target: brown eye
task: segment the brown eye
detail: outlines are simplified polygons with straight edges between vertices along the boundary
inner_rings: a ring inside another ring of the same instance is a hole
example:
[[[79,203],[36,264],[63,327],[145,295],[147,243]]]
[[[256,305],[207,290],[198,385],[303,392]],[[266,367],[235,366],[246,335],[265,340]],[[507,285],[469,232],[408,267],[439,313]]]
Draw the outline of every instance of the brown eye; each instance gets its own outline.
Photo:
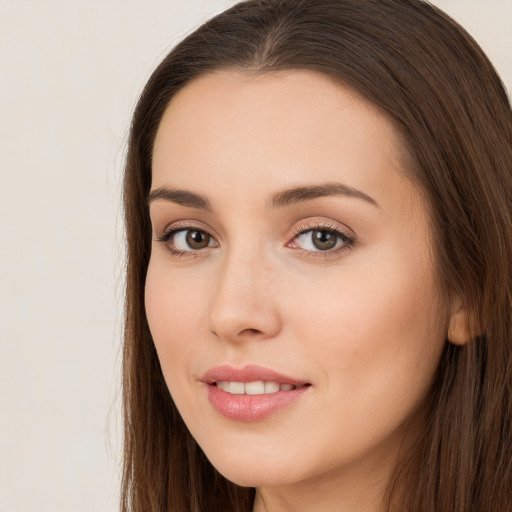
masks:
[[[210,243],[211,238],[209,234],[203,231],[195,230],[186,230],[186,235],[185,237],[186,243],[190,249],[199,250],[208,247]]]
[[[316,249],[323,251],[333,249],[336,245],[338,241],[338,236],[333,232],[325,230],[317,230],[312,232],[312,243]]]
[[[187,253],[193,254],[192,253],[201,251],[203,249],[214,247],[219,247],[215,239],[206,231],[194,228],[180,228],[182,229],[171,230],[160,237],[156,239],[165,245],[171,253],[183,255]]]
[[[351,248],[354,244],[354,240],[341,231],[337,229],[319,227],[316,229],[307,229],[298,233],[291,243],[291,247],[300,248],[311,254],[316,253],[338,254],[342,250]]]

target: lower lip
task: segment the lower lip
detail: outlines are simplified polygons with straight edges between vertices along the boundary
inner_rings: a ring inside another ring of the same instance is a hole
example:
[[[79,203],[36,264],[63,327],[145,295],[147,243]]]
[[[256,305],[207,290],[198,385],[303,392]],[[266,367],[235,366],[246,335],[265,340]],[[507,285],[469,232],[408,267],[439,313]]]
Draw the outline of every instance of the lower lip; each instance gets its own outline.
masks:
[[[240,395],[233,394],[223,391],[214,384],[207,385],[209,401],[218,413],[232,420],[248,422],[257,421],[264,419],[294,403],[301,398],[304,393],[308,390],[310,386],[304,386],[298,389],[265,394],[255,395],[240,394]]]

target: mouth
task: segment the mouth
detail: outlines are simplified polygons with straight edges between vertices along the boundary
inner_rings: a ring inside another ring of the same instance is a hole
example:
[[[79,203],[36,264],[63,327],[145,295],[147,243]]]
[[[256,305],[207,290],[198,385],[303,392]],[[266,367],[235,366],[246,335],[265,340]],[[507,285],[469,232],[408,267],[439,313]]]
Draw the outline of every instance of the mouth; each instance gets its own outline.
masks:
[[[201,379],[206,384],[215,386],[224,391],[231,394],[245,394],[249,395],[266,394],[295,390],[312,385],[305,380],[297,379],[273,370],[255,365],[249,365],[239,368],[229,365],[222,365],[211,369],[205,373]]]
[[[212,382],[212,385],[216,386],[224,392],[235,395],[256,395],[271,394],[286,391],[291,391],[311,385],[307,383],[294,385],[290,383],[281,383],[277,381],[265,381],[261,380],[248,382],[228,381],[219,381]]]
[[[217,412],[231,420],[247,422],[264,420],[268,417],[288,408],[294,404],[301,401],[305,395],[309,395],[308,390],[313,385],[309,382],[290,377],[270,369],[253,365],[238,368],[228,365],[216,367],[208,371],[201,379],[205,386],[210,404]]]

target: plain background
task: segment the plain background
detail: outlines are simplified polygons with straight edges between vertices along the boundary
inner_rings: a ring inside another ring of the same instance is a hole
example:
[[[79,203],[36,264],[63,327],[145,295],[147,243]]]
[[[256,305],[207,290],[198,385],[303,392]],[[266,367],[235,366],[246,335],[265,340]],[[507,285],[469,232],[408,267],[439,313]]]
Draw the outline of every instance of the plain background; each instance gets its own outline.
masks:
[[[149,74],[170,48],[201,22],[235,2],[231,0],[0,0],[0,481],[0,512],[110,512],[117,511],[120,467],[120,433],[119,382],[123,295],[123,245],[120,186],[127,131],[133,106]],[[512,88],[512,0],[438,0],[433,2],[448,12],[474,36],[493,61],[511,92]]]

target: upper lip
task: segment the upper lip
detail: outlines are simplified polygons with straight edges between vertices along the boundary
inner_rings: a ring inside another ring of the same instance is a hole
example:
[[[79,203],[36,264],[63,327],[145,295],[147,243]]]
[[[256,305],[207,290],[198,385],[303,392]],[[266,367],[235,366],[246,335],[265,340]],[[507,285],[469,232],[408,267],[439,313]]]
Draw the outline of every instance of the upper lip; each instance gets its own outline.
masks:
[[[293,378],[275,371],[271,369],[262,367],[255,365],[247,365],[242,368],[238,368],[228,365],[221,365],[208,370],[201,379],[204,383],[211,384],[220,381],[243,382],[268,381],[276,382],[283,384],[290,384],[297,386],[308,384],[308,381]]]

